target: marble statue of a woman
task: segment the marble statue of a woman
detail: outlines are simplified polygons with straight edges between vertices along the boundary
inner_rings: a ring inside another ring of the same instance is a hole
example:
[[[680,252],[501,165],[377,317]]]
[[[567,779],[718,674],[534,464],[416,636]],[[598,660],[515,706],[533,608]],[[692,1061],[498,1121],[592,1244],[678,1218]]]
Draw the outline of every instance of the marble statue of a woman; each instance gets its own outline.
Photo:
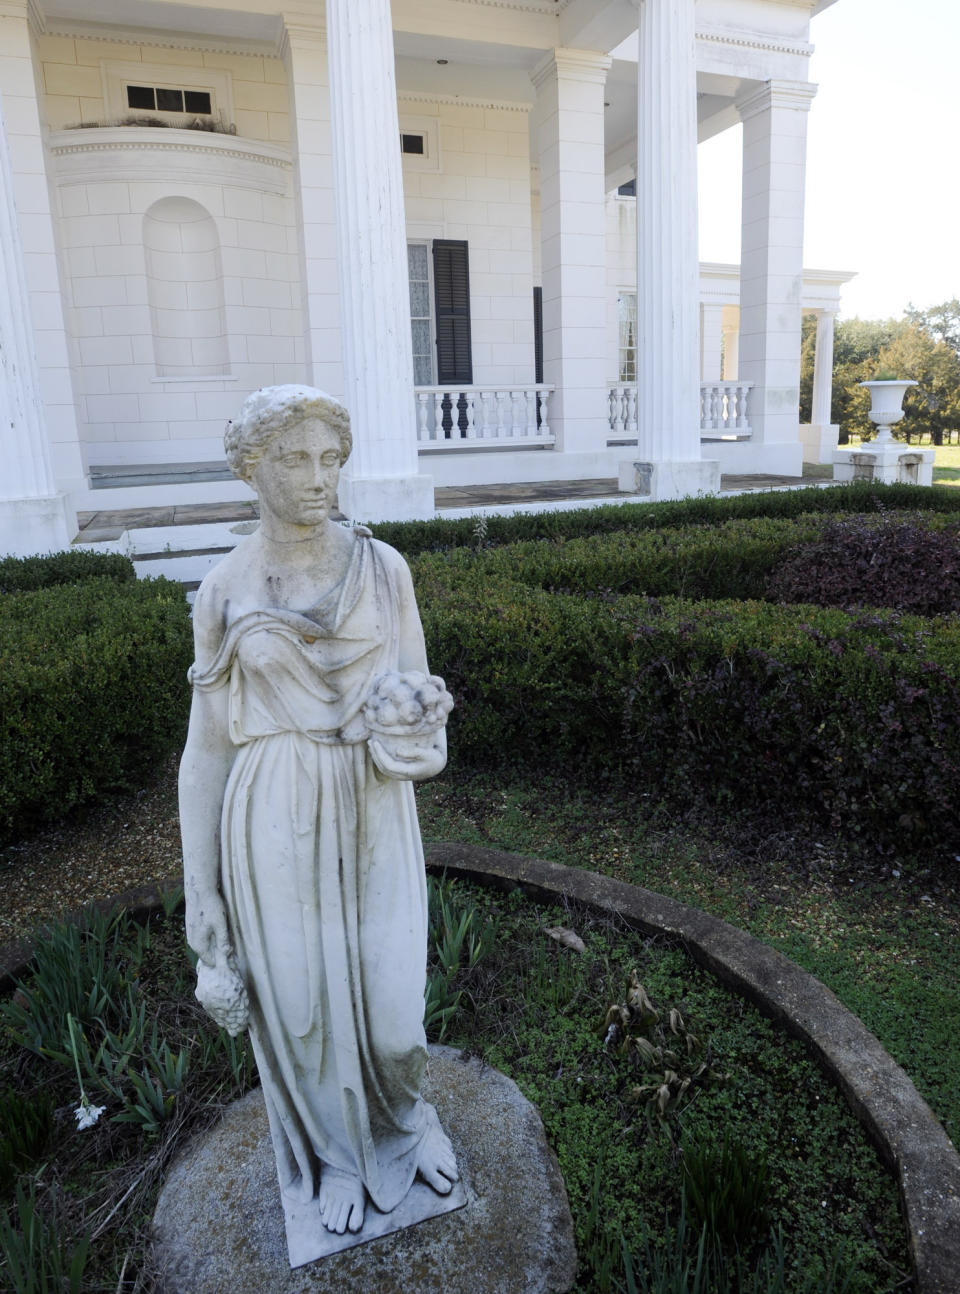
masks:
[[[226,433],[228,463],[259,495],[261,524],[210,572],[198,591],[194,611],[193,705],[179,782],[188,934],[211,998],[235,982],[233,1014],[220,1003],[224,1022],[249,1029],[260,1073],[285,1206],[292,1199],[330,1233],[360,1232],[368,1202],[387,1214],[403,1200],[417,1175],[445,1195],[459,1175],[450,1143],[419,1091],[427,1054],[422,1023],[427,928],[424,866],[411,782],[439,773],[446,761],[444,722],[451,703],[440,679],[428,677],[424,641],[408,569],[401,556],[360,528],[347,529],[329,520],[340,469],[352,446],[347,412],[336,400],[310,387],[280,386],[254,392]]]

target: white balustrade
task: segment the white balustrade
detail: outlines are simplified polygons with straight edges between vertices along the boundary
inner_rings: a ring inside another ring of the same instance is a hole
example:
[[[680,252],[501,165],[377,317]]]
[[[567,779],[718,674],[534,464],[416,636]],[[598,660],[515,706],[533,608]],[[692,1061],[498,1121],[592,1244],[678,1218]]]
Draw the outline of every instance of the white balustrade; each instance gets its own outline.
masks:
[[[745,439],[751,435],[748,405],[751,382],[729,381],[704,382],[700,388],[700,436],[710,439],[730,437]],[[611,443],[637,442],[637,384],[620,384],[609,388],[609,439]]]
[[[553,447],[555,438],[549,427],[548,402],[554,387],[541,384],[528,385],[452,387],[436,386],[416,388],[418,452],[479,448],[520,448]]]

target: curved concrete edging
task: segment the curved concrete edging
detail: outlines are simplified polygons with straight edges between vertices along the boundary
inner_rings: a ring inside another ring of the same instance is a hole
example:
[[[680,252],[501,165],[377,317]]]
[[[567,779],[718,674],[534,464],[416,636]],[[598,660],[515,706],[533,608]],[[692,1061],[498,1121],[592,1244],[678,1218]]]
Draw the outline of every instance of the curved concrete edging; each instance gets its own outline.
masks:
[[[551,901],[567,896],[596,911],[617,916],[639,932],[673,938],[720,981],[748,999],[798,1037],[836,1083],[898,1177],[906,1218],[918,1294],[957,1294],[960,1289],[960,1159],[946,1133],[910,1079],[854,1014],[847,1010],[827,987],[774,949],[720,919],[646,889],[583,870],[483,847],[441,842],[426,849],[427,869],[506,889],[518,886],[535,898]],[[179,886],[179,877],[144,887],[94,905],[106,909],[119,903],[140,919],[162,907],[160,892]],[[0,948],[0,990],[24,973],[33,948],[25,941]]]
[[[641,933],[666,935],[680,941],[695,960],[802,1040],[836,1083],[898,1177],[906,1217],[918,1294],[957,1294],[960,1289],[960,1158],[942,1127],[909,1078],[853,1013],[822,983],[775,950],[741,930],[699,910],[645,889],[583,870],[477,846],[443,843],[427,849],[428,868],[506,888],[518,885],[536,898],[551,900],[569,896],[591,909],[618,916]]]

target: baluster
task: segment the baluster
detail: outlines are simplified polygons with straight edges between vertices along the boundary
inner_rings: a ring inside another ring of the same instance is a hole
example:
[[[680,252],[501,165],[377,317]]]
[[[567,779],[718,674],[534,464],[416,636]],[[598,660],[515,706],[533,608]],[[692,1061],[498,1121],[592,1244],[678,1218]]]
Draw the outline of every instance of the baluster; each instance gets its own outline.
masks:
[[[700,428],[702,432],[707,429],[707,392],[705,387],[701,384],[700,391]]]
[[[443,410],[442,406],[445,393],[441,390],[434,392],[434,416],[433,439],[438,440],[443,439],[444,434],[443,429]]]
[[[638,436],[637,406],[638,389],[636,385],[631,385],[625,388],[626,402],[625,429],[628,436]]]
[[[522,433],[524,423],[523,418],[523,392],[515,389],[510,392],[509,401],[510,422],[509,434],[512,438]]]
[[[507,416],[506,404],[509,397],[509,393],[501,390],[496,392],[497,410],[497,438],[505,438],[507,434],[507,424],[506,420]]]
[[[548,406],[551,392],[545,389],[541,389],[539,393],[540,435],[545,438],[550,435],[550,430],[548,416]]]
[[[493,425],[493,411],[492,407],[493,395],[493,391],[480,391],[480,418],[481,426],[480,431],[481,435],[486,436]]]
[[[739,383],[735,389],[736,393],[737,409],[736,426],[738,430],[749,430],[750,426],[748,414],[748,401],[750,388]]]
[[[417,435],[418,441],[423,442],[429,440],[428,423],[428,394],[424,392],[417,392]]]
[[[476,438],[475,423],[475,404],[476,392],[470,388],[464,391],[465,402],[466,424],[465,434],[466,438],[471,440]]]
[[[537,437],[539,432],[537,421],[537,393],[535,387],[526,389],[524,394],[526,423],[526,436],[531,437]]]
[[[619,403],[617,389],[616,387],[611,387],[608,394],[608,420],[610,431],[616,434]]]

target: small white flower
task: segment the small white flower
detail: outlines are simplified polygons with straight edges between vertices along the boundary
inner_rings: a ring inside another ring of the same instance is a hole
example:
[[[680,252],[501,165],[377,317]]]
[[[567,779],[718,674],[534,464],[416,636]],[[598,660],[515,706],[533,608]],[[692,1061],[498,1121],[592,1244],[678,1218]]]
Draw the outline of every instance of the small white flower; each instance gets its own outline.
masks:
[[[83,1099],[74,1112],[78,1125],[78,1131],[95,1125],[100,1117],[105,1111],[106,1107],[93,1105]]]

